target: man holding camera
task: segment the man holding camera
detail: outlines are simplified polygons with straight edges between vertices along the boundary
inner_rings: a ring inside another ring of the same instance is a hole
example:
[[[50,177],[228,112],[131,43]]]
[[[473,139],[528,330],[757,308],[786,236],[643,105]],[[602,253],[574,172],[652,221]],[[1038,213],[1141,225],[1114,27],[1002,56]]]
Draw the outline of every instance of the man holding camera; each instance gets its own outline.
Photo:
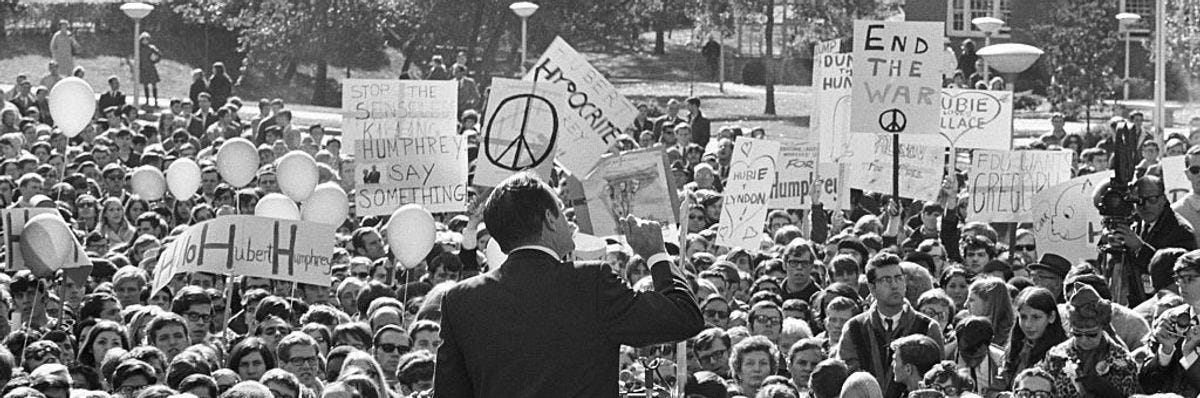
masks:
[[[1163,248],[1176,247],[1194,251],[1197,247],[1192,227],[1171,209],[1162,179],[1156,176],[1147,175],[1137,179],[1132,185],[1128,200],[1134,204],[1137,221],[1130,226],[1118,225],[1116,229],[1109,231],[1109,242],[1114,246],[1123,246],[1127,252],[1128,269],[1134,276],[1130,278],[1119,278],[1128,281],[1124,285],[1118,284],[1122,289],[1113,288],[1113,300],[1133,308],[1154,291],[1148,277],[1148,266],[1156,251]]]
[[[1196,396],[1200,391],[1200,366],[1196,363],[1200,356],[1200,319],[1196,318],[1200,310],[1200,250],[1193,250],[1180,257],[1173,269],[1174,279],[1186,304],[1165,311],[1154,321],[1153,338],[1148,347],[1155,353],[1143,362],[1138,377],[1145,393],[1172,392],[1187,396]]]

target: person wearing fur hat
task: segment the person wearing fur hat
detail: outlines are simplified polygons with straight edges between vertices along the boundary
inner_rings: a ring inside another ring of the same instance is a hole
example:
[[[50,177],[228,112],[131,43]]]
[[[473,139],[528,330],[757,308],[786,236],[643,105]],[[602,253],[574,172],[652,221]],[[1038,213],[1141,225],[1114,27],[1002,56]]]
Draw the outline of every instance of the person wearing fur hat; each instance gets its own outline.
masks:
[[[1127,397],[1139,392],[1140,386],[1136,382],[1137,366],[1124,346],[1104,331],[1112,316],[1111,302],[1104,299],[1089,285],[1078,283],[1070,287],[1073,291],[1068,302],[1068,323],[1071,338],[1051,349],[1037,366],[1054,376],[1053,382],[1059,397]]]

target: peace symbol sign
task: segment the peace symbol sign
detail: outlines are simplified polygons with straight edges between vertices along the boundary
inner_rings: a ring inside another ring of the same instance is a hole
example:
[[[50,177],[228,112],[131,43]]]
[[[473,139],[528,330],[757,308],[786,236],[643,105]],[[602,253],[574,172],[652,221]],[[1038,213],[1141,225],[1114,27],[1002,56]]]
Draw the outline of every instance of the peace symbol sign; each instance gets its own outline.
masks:
[[[538,166],[551,155],[557,136],[559,124],[556,107],[548,100],[534,94],[517,94],[501,100],[494,113],[488,117],[483,144],[484,153],[488,161],[500,168],[513,171],[520,171]],[[547,136],[549,141],[531,140],[527,134],[532,134],[532,137]],[[531,131],[538,126],[545,127],[548,123],[550,131]],[[541,153],[535,153],[535,146],[539,149]],[[505,146],[501,151],[500,146]]]
[[[907,124],[907,120],[905,114],[900,110],[894,107],[893,109],[887,110],[881,113],[878,120],[880,126],[884,131],[892,133],[898,133],[904,131]]]

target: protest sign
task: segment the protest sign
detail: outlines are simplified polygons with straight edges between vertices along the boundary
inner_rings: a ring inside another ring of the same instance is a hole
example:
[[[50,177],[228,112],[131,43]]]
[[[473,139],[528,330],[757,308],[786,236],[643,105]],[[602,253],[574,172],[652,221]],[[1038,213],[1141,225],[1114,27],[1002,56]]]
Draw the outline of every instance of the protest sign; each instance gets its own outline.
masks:
[[[872,192],[891,193],[893,189],[893,165],[894,151],[892,134],[866,134],[856,133],[851,135],[851,141],[855,143],[851,165],[846,172],[850,187]],[[908,136],[902,136],[899,150],[900,157],[899,188],[899,195],[904,198],[927,201],[936,200],[941,189],[941,182],[944,174],[946,152],[944,148],[939,146],[929,146],[906,143]]]
[[[167,284],[176,273],[206,272],[223,275],[239,275],[306,284],[329,286],[334,242],[334,226],[320,223],[240,215],[227,215],[191,226],[163,248],[154,272],[152,288],[156,291]]]
[[[355,155],[356,190],[354,197],[356,213],[361,216],[387,215],[404,204],[417,203],[434,212],[450,212],[466,209],[467,145],[464,137],[458,134],[456,125],[457,91],[454,82],[436,81],[363,80],[348,80],[343,83],[343,105],[344,139]]]
[[[373,138],[437,136],[446,131],[456,132],[457,89],[455,81],[405,80],[378,80],[348,79],[343,81],[342,116],[343,139],[344,145],[349,146],[355,140]]]
[[[1033,195],[1041,191],[1071,178],[1071,154],[1061,151],[1004,151],[976,150],[969,167],[966,189],[969,197],[967,221],[1000,222],[1029,222],[1033,220],[1031,209]]]
[[[641,218],[660,222],[664,225],[675,224],[679,202],[666,161],[666,157],[661,147],[605,155],[582,181],[585,195],[587,199],[588,216],[586,220],[576,216],[581,231],[600,237],[618,235],[619,220],[631,214]]]
[[[827,210],[839,207],[839,198],[844,194],[848,199],[848,190],[840,189],[841,178],[839,165],[835,163],[817,163],[818,145],[810,141],[794,140],[779,140],[781,145],[777,168],[777,176],[768,201],[768,207],[774,209],[808,209],[812,207],[811,198],[813,188],[822,190],[821,201]]]
[[[849,152],[847,146],[850,133],[850,124],[852,87],[852,56],[848,54],[827,53],[816,56],[814,60],[814,94],[812,124],[817,133],[820,145],[820,162],[837,162]]]
[[[851,131],[858,133],[937,134],[941,107],[940,100],[942,81],[940,69],[944,59],[944,22],[891,22],[854,21],[853,48],[853,74],[852,103],[856,117],[851,119]]]
[[[840,51],[842,39],[832,39],[830,40],[820,41],[814,45],[813,51],[814,55],[819,56],[826,54],[835,53],[839,53]]]
[[[1012,145],[1013,112],[1012,103],[1013,96],[1011,92],[1005,91],[942,89],[941,104],[940,135],[914,135],[909,142],[933,146],[949,146],[948,138],[955,141],[955,148],[964,148],[1002,150],[1010,150]]]
[[[766,220],[768,198],[776,177],[780,144],[772,141],[751,139],[747,137],[738,137],[734,144],[735,149],[730,162],[730,170],[726,181],[716,243],[726,247],[740,247],[748,250],[757,251],[761,244],[764,224]]]
[[[1096,258],[1098,253],[1097,244],[1102,232],[1101,217],[1093,202],[1093,195],[1096,187],[1113,177],[1113,171],[1105,171],[1071,179],[1045,189],[1032,197],[1033,231],[1040,252],[1058,254],[1074,263]]]
[[[559,136],[564,136],[559,144],[558,163],[577,174],[586,174],[598,160],[599,153],[612,144],[625,128],[632,126],[638,114],[636,106],[619,92],[607,79],[561,37],[557,36],[522,80],[549,85],[549,89],[556,90],[564,94],[554,99],[552,103],[569,123],[565,124],[566,130]]]
[[[31,218],[40,214],[52,214],[61,217],[60,213],[55,209],[47,208],[18,208],[0,210],[0,217],[3,221],[3,229],[5,237],[4,245],[7,255],[6,270],[12,272],[29,269],[25,264],[25,257],[22,252],[20,243],[25,224]],[[62,265],[61,269],[72,269],[87,268],[89,271],[92,264],[82,245],[75,239],[75,252],[71,255],[66,257],[66,262]]]
[[[1186,174],[1185,155],[1180,155],[1162,158],[1160,162],[1163,180],[1165,187],[1167,197],[1170,203],[1174,203],[1191,193],[1191,185]]]
[[[493,79],[482,127],[483,131],[473,184],[484,186],[496,186],[506,178],[519,171],[532,170],[545,180],[549,178],[558,141],[566,135],[564,108],[560,105],[565,97],[565,92],[548,84],[507,79]],[[606,148],[600,143],[582,150],[598,159]],[[575,173],[587,173],[587,169]]]

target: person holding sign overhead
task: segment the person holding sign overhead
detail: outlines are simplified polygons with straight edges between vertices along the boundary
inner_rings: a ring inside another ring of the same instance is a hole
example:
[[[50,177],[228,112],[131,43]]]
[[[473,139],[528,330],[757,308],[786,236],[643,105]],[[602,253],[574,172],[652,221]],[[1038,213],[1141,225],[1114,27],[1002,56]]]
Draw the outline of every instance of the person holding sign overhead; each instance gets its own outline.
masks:
[[[563,205],[551,187],[529,173],[519,173],[501,182],[483,205],[484,221],[492,237],[509,256],[505,263],[489,272],[460,282],[446,293],[442,302],[441,346],[437,354],[434,397],[563,396],[617,397],[619,345],[640,346],[688,339],[703,330],[703,318],[686,278],[666,253],[659,224],[628,216],[621,223],[631,249],[649,263],[654,290],[636,293],[603,263],[583,264],[564,262],[575,248],[572,236],[576,230],[563,215]]]

